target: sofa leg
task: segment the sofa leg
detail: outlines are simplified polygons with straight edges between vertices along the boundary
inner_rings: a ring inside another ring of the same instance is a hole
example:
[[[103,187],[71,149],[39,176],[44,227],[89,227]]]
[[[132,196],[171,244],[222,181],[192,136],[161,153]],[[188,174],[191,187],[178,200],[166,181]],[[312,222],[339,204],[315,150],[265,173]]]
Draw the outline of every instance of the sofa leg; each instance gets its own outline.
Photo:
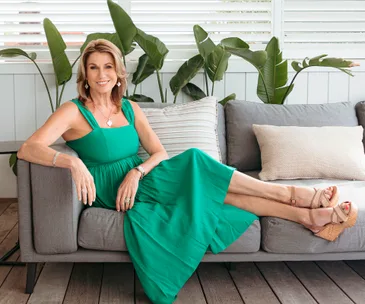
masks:
[[[232,262],[226,262],[225,264],[227,269],[230,271],[232,270],[236,270],[236,264]]]
[[[37,263],[27,263],[27,271],[26,288],[26,292],[27,294],[31,294],[33,291],[35,283],[36,275]]]

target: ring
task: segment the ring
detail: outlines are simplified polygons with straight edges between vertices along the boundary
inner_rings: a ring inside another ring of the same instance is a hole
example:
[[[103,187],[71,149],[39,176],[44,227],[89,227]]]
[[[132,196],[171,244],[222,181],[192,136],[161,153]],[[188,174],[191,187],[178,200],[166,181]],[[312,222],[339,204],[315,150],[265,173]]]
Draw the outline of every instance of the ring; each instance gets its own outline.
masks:
[[[82,191],[80,192],[87,193],[87,189],[85,188],[84,188],[80,190]]]
[[[124,202],[127,203],[129,203],[131,199],[132,198],[128,197],[126,198],[125,198]]]

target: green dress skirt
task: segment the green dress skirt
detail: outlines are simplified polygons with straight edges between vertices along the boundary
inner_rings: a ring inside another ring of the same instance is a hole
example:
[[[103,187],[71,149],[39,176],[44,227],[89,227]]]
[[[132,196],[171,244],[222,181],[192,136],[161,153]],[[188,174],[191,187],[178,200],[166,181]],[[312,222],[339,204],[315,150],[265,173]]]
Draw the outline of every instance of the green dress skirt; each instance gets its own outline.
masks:
[[[137,274],[146,294],[153,303],[172,303],[176,298],[179,291],[196,269],[207,250],[217,253],[225,249],[246,231],[249,226],[257,219],[256,215],[224,203],[231,177],[235,169],[221,164],[199,149],[192,148],[159,164],[140,181],[133,208],[125,212],[124,225],[124,236],[129,253]],[[93,206],[115,210],[115,204],[117,191],[125,175],[134,167],[144,162],[138,157],[139,139],[138,134],[134,126],[134,114],[132,106],[127,99],[122,99],[122,110],[130,125],[117,128],[100,128],[92,113],[77,99],[73,99],[75,103],[93,130],[82,138],[67,142],[67,145],[77,152],[94,178],[97,196]]]

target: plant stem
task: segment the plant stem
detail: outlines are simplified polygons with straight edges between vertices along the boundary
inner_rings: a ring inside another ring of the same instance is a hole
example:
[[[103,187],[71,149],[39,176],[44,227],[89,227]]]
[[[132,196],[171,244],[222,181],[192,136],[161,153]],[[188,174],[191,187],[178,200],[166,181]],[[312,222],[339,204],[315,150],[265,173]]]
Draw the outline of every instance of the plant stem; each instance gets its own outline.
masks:
[[[206,95],[209,96],[208,80],[208,78],[207,73],[205,68],[204,70],[205,81],[206,87]]]
[[[303,70],[307,68],[308,67],[305,67],[302,69],[294,75],[294,76],[283,97],[282,104],[284,104],[285,100],[289,94],[290,87],[291,87],[295,79],[299,73]]]
[[[58,108],[59,98],[59,87],[56,75],[55,77],[56,91],[56,109]]]
[[[259,74],[262,79],[263,84],[265,89],[265,91],[267,98],[267,102],[270,103],[270,101],[267,89],[266,84],[264,80],[264,78],[261,71],[260,70],[259,68],[258,70]]]
[[[165,101],[164,102],[164,97],[163,93],[161,80],[159,70],[156,70],[158,82],[161,99],[161,102],[164,103]]]
[[[56,104],[56,108],[57,110],[60,105],[62,98],[63,93],[65,86],[66,82],[65,82],[62,87],[60,95],[58,102],[57,106]]]
[[[35,65],[39,72],[43,80],[44,84],[46,88],[50,103],[52,111],[53,114],[54,111],[53,101],[48,87],[48,86],[43,74],[40,69],[36,62],[33,60],[29,58]]]
[[[125,69],[127,68],[126,65],[126,59],[124,53],[122,54],[123,60],[123,61]],[[126,96],[129,96],[128,89],[128,85],[127,83],[126,90]]]
[[[177,99],[177,97],[180,91],[178,91],[174,97],[174,99],[173,103],[175,104]]]
[[[211,96],[213,96],[214,89],[215,83],[216,82],[212,82],[212,87]]]
[[[135,95],[137,86],[137,83],[134,88],[133,95]],[[128,95],[127,94],[127,96],[128,96]]]

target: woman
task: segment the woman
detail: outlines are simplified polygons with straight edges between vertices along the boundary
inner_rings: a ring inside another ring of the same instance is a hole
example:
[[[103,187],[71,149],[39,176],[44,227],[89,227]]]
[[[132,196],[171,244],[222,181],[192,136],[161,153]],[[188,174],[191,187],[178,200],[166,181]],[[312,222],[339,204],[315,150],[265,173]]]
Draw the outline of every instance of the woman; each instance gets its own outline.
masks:
[[[333,240],[347,227],[353,225],[356,220],[356,207],[348,202],[336,206],[338,198],[336,186],[320,190],[304,187],[293,187],[263,182],[252,178],[218,162],[198,149],[190,149],[170,159],[137,103],[122,99],[126,86],[126,72],[122,64],[120,51],[110,42],[100,39],[89,43],[81,56],[77,80],[78,98],[63,104],[24,144],[18,152],[18,158],[43,165],[70,168],[80,201],[90,206],[107,208],[125,212],[124,227],[125,240],[136,271],[147,295],[154,303],[172,303],[180,289],[195,270],[207,250],[217,253],[223,250],[238,238],[258,216],[274,216],[300,223],[321,237]],[[79,158],[57,152],[49,147],[59,136],[63,137],[67,144],[79,154]],[[139,141],[151,156],[144,162],[137,156]]]

